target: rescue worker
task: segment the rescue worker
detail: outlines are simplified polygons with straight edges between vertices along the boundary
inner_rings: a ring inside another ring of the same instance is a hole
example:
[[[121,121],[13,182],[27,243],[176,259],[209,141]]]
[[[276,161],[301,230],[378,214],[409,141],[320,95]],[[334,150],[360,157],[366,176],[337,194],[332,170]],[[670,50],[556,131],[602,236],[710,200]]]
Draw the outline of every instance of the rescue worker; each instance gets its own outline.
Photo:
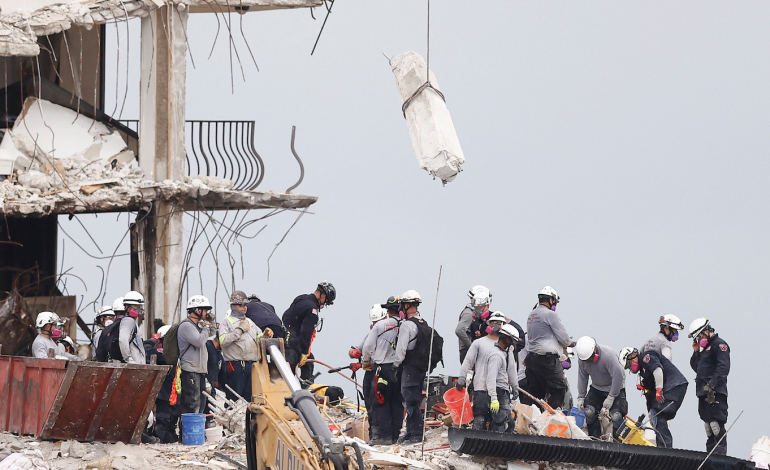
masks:
[[[209,338],[206,344],[208,354],[207,373],[207,378],[208,382],[212,388],[212,395],[214,395],[213,389],[225,390],[225,375],[226,371],[224,365],[224,359],[221,350],[222,350],[221,345],[218,339],[219,335],[217,330],[214,335]]]
[[[458,338],[461,365],[463,363],[466,355],[473,341],[477,339],[475,335],[471,330],[471,325],[477,318],[481,321],[486,321],[489,315],[489,306],[492,296],[490,291],[487,287],[480,285],[476,285],[471,288],[468,294],[470,302],[461,312],[455,333]]]
[[[176,371],[175,367],[171,367],[165,378],[157,397],[155,401],[155,425],[153,431],[154,435],[164,444],[179,442],[179,437],[177,433],[177,427],[180,415],[182,414],[178,411],[180,404],[171,405],[170,400],[172,389],[176,375]],[[158,341],[155,347],[150,353],[150,355],[155,355],[157,365],[170,365],[174,366],[174,364],[167,364],[163,354],[163,340],[166,334],[170,329],[171,325],[164,325],[158,331]]]
[[[266,302],[262,302],[255,294],[248,296],[249,301],[247,307],[246,316],[250,319],[262,330],[264,335],[268,337],[285,338],[286,334],[285,329],[281,320],[275,312],[274,306]]]
[[[637,388],[641,389],[645,396],[651,423],[656,430],[656,447],[673,448],[673,439],[667,422],[674,419],[684,399],[689,382],[670,360],[651,349],[646,350],[641,353],[635,348],[625,347],[619,353],[619,363],[626,369],[630,369],[632,373],[639,374],[641,384]]]
[[[590,436],[600,438],[602,433],[601,426],[599,420],[600,414],[610,417],[615,432],[620,427],[628,410],[625,387],[625,376],[624,371],[617,359],[618,353],[610,347],[597,344],[594,338],[584,336],[579,339],[575,347],[576,354],[579,360],[578,371],[578,408],[585,411],[586,427]],[[587,394],[588,382],[591,378],[591,385]]]
[[[550,286],[545,286],[538,295],[538,304],[528,316],[527,325],[527,352],[526,375],[528,392],[537,398],[545,400],[554,408],[560,408],[564,403],[567,386],[560,357],[570,344],[570,337],[556,312],[556,307],[560,300],[559,294]]]
[[[96,331],[93,333],[91,342],[92,344],[92,359],[96,359],[96,352],[101,334],[104,329],[105,328],[114,322],[115,316],[112,306],[107,305],[102,307],[95,316],[95,323]]]
[[[374,393],[374,379],[375,373],[370,364],[365,370],[364,377],[362,383],[362,393],[366,410],[369,417],[369,435],[372,440],[377,433],[377,426],[372,402],[375,400]],[[365,343],[368,336],[368,332],[358,346],[351,347],[349,354],[350,358],[359,362],[351,364],[351,370],[355,379],[355,372],[362,367],[361,360]],[[378,303],[373,305],[369,310],[370,328],[370,332],[376,323],[388,317],[388,311]]]
[[[211,331],[211,305],[203,295],[194,295],[187,302],[187,318],[180,323],[177,332],[177,339],[181,369],[181,394],[179,398],[179,413],[205,413],[206,407],[206,400],[202,393],[205,389],[205,383],[208,370],[208,356],[206,344]]]
[[[123,298],[123,305],[125,309],[125,315],[121,317],[116,321],[120,324],[115,328],[119,328],[118,342],[123,362],[137,364],[146,364],[146,356],[142,337],[138,327],[137,323],[140,318],[144,319],[144,305],[145,303],[143,295],[135,291],[129,291]]]
[[[684,326],[679,318],[671,313],[660,317],[659,322],[659,329],[661,330],[648,340],[642,347],[639,352],[643,353],[648,350],[652,350],[671,361],[673,361],[671,343],[676,342],[679,336],[679,331],[684,329]]]
[[[423,416],[419,409],[422,399],[422,388],[427,371],[420,370],[408,364],[404,364],[400,374],[397,373],[397,378],[401,384],[401,392],[406,410],[406,434],[398,438],[398,443],[410,444],[423,442]],[[417,322],[422,322],[418,309],[422,299],[416,290],[409,290],[400,296],[401,311],[406,319],[400,323],[393,367],[397,369],[402,366],[410,352],[415,349],[418,330]]]
[[[125,307],[123,303],[124,299],[123,297],[117,297],[113,303],[112,307],[113,313],[117,316],[121,315],[125,315]]]
[[[689,328],[689,337],[693,339],[693,353],[690,360],[690,365],[696,373],[695,382],[699,416],[704,422],[707,436],[706,449],[709,453],[713,448],[715,454],[726,455],[727,445],[725,425],[728,417],[727,384],[727,379],[730,369],[730,346],[718,336],[708,319],[702,317],[693,321]]]
[[[508,324],[512,326],[517,330],[519,339],[514,345],[514,357],[516,358],[517,368],[518,368],[520,362],[518,356],[520,351],[523,350],[526,344],[524,339],[525,335],[524,331],[518,323],[504,316],[500,322],[496,325],[490,325],[490,319],[492,314],[490,314],[486,321],[474,320],[471,326],[471,331],[476,339],[486,336],[495,326],[499,329],[502,324]]]
[[[386,303],[379,305],[387,311],[387,318],[377,321],[372,328],[364,341],[361,358],[362,366],[366,369],[371,369],[372,373],[371,379],[372,387],[370,400],[373,408],[373,418],[375,423],[371,437],[370,445],[390,445],[398,440],[403,422],[404,409],[397,371],[393,364],[396,355],[395,348],[397,343],[400,323],[399,318],[400,307],[397,297],[390,297]]]
[[[36,320],[36,325],[40,332],[33,342],[31,348],[33,357],[38,358],[49,358],[49,349],[53,349],[56,359],[66,359],[76,361],[82,360],[75,355],[59,351],[58,345],[52,338],[56,332],[58,337],[62,337],[62,332],[59,328],[63,323],[60,318],[56,313],[46,311],[38,314]]]
[[[336,299],[336,290],[331,283],[324,281],[320,283],[312,294],[304,294],[296,297],[288,309],[284,312],[282,320],[287,331],[286,342],[286,358],[293,372],[298,366],[302,368],[300,376],[305,381],[311,381],[313,372],[312,363],[306,365],[307,359],[312,359],[311,348],[316,332],[316,328],[319,322],[319,310],[327,306],[331,306]]]
[[[58,343],[59,350],[59,354],[63,353],[67,353],[73,355],[77,355],[76,345],[72,338],[67,336],[62,338]]]
[[[252,365],[258,358],[258,351],[257,342],[262,335],[262,331],[246,315],[248,300],[245,294],[241,291],[234,291],[229,300],[231,309],[219,327],[219,341],[221,345],[226,373],[224,375],[225,381],[223,385],[228,399],[235,401],[239,400],[236,394],[251,402],[251,383]],[[211,308],[207,298],[205,307]],[[235,393],[229,390],[228,385]]]
[[[498,334],[498,339],[495,343],[495,347],[490,351],[485,359],[486,379],[483,403],[486,407],[486,413],[488,417],[490,431],[504,433],[513,433],[515,429],[515,421],[512,416],[512,400],[518,399],[516,363],[514,357],[513,345],[518,341],[518,332],[513,326],[506,323],[499,327]],[[476,423],[476,409],[481,407],[474,402],[474,430]]]

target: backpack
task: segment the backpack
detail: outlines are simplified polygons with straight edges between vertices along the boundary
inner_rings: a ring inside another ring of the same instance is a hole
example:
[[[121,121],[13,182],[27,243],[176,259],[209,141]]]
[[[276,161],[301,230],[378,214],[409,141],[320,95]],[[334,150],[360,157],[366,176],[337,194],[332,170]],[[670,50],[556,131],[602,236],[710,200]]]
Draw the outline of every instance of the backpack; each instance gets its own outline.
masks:
[[[179,350],[178,341],[178,330],[181,324],[185,322],[194,323],[188,318],[181,322],[173,325],[163,337],[163,354],[165,363],[172,366],[176,366],[181,355]]]
[[[412,321],[417,327],[417,334],[415,338],[415,347],[411,350],[407,350],[404,363],[422,371],[430,373],[435,369],[440,361],[443,365],[443,338],[429,326],[423,319],[413,317],[405,321]],[[431,336],[433,336],[432,353],[431,352]]]

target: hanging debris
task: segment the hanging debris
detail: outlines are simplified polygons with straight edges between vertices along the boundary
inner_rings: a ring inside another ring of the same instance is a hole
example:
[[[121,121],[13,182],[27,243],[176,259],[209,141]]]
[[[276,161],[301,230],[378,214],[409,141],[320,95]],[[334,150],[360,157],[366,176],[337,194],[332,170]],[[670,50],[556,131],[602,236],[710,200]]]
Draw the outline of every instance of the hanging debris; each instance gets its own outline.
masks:
[[[452,120],[434,74],[430,71],[430,79],[426,81],[428,74],[426,62],[418,53],[411,51],[389,60],[401,95],[404,101],[402,109],[417,158],[421,168],[426,170],[435,178],[440,178],[443,184],[451,182],[461,170],[461,166],[465,160]]]

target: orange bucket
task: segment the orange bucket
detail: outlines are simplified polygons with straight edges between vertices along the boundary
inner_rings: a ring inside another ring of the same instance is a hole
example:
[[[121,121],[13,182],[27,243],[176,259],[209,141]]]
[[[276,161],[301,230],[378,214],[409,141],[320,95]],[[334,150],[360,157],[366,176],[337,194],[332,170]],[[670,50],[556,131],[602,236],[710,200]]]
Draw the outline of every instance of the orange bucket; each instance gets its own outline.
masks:
[[[467,390],[458,391],[456,388],[448,389],[443,396],[443,400],[450,412],[453,422],[457,424],[469,424],[473,419],[473,415],[472,408]]]

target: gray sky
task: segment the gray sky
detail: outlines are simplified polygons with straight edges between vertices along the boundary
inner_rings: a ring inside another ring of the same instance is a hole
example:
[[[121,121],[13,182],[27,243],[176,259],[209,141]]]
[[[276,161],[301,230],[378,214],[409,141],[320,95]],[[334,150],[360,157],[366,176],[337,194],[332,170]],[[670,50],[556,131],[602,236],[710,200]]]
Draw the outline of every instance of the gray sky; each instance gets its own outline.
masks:
[[[289,150],[290,125],[297,125],[297,149],[306,166],[305,182],[295,191],[320,197],[273,256],[269,283],[265,259],[296,216],[288,213],[267,221],[268,228],[246,246],[246,275],[237,288],[258,293],[282,312],[296,295],[312,291],[319,280],[328,279],[338,288],[339,300],[323,314],[326,322],[313,347],[316,356],[336,366],[347,363],[347,350],[367,333],[369,306],[411,288],[423,294],[423,315],[432,318],[439,265],[444,266],[438,303],[437,329],[445,339],[446,368],[437,372],[455,374],[460,371],[454,327],[471,285],[485,284],[494,292],[493,306],[522,324],[542,285],[553,285],[563,297],[558,312],[573,338],[589,335],[617,350],[626,345],[638,346],[657,331],[657,317],[668,312],[680,316],[687,326],[697,316],[707,316],[732,348],[729,423],[746,410],[729,437],[729,454],[748,459],[751,445],[767,431],[759,411],[769,381],[761,366],[767,323],[761,311],[768,278],[767,220],[770,77],[770,5],[759,1],[591,2],[433,2],[431,66],[444,93],[467,159],[463,173],[445,187],[418,168],[403,117],[395,81],[382,52],[393,56],[412,49],[425,54],[425,1],[393,0],[385,3],[340,1],[335,7],[314,56],[309,55],[324,14],[319,8],[314,22],[308,10],[253,13],[243,16],[243,28],[262,71],[256,72],[235,23],[233,30],[248,82],[243,83],[236,63],[235,93],[231,95],[227,40],[222,31],[211,59],[206,61],[217,28],[214,15],[192,15],[188,33],[196,68],[188,67],[187,119],[242,119],[258,121],[257,147],[268,166],[262,189],[284,190],[295,182],[299,172]],[[704,450],[706,441],[692,385],[672,428],[676,447]],[[101,275],[70,243],[64,262],[97,286]],[[115,262],[107,294],[110,300],[128,290],[128,258]],[[691,346],[685,337],[674,345],[674,362],[689,379]],[[131,61],[128,118],[137,116],[138,60]],[[631,417],[645,412],[632,375],[627,380]],[[214,298],[211,263],[204,264],[205,295]],[[138,20],[131,21],[131,55],[138,59]],[[100,223],[124,229],[126,217],[99,217]],[[224,314],[226,296],[220,290],[216,298],[220,316]],[[114,234],[104,234],[104,245],[115,247]],[[578,377],[575,368],[567,373],[574,390]],[[73,222],[61,222],[77,235]],[[108,81],[108,96],[117,88]]]

